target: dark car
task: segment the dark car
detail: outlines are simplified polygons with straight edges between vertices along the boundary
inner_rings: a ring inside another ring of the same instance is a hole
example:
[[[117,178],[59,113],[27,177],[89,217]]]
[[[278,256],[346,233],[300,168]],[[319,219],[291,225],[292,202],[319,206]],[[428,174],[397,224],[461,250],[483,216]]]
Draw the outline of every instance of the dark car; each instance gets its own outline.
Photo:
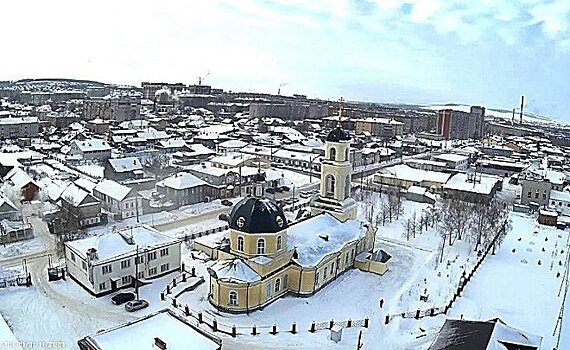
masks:
[[[131,301],[135,299],[135,295],[133,293],[127,292],[125,293],[119,293],[115,295],[111,298],[112,303],[116,305],[120,305],[126,302],[127,302]]]
[[[275,193],[275,189],[273,188],[267,188],[265,191],[270,194],[271,194]]]
[[[225,213],[221,213],[220,215],[219,213],[218,219],[224,221],[229,221],[229,215]]]
[[[284,191],[282,187],[278,187],[274,188],[275,191],[281,193]]]
[[[132,312],[145,308],[149,306],[149,303],[145,300],[134,300],[126,303],[125,306],[126,311],[131,312]]]
[[[286,192],[290,191],[290,188],[287,186],[282,186],[281,189]]]
[[[226,199],[225,199],[221,201],[221,204],[227,206],[232,206],[233,204],[230,200]]]

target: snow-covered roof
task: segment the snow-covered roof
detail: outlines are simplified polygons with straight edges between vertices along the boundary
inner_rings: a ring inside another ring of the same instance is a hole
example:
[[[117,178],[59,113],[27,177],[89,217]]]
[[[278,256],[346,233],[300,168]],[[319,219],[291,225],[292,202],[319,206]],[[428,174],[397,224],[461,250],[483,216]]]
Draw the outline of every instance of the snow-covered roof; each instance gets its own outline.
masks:
[[[19,168],[14,168],[8,173],[4,179],[6,181],[11,181],[11,185],[15,188],[20,189],[27,185],[31,183],[34,183],[33,179],[23,170]]]
[[[165,309],[128,323],[96,334],[92,336],[88,337],[88,341],[96,343],[98,349],[104,350],[125,349],[154,349],[155,338],[158,338],[165,343],[169,350],[193,349],[200,350],[214,350],[220,348],[221,342],[216,338],[206,333],[195,328],[183,318],[177,315],[173,312]]]
[[[3,212],[12,211],[17,211],[17,208],[12,201],[11,201],[6,197],[0,194],[0,209],[4,206],[7,208],[3,209]]]
[[[39,123],[39,119],[36,117],[7,117],[5,118],[0,118],[0,125],[4,125],[23,124],[30,124]]]
[[[89,192],[92,192],[93,190],[97,185],[97,184],[91,181],[84,178],[80,178],[76,180],[75,179],[74,184],[83,189]]]
[[[172,138],[174,139],[163,140],[159,141],[159,146],[163,148],[184,148],[186,145],[186,141],[180,138]]]
[[[236,167],[246,161],[255,159],[257,157],[251,154],[235,153],[231,153],[227,155],[214,157],[210,159],[210,163],[216,163],[226,165],[232,167]]]
[[[552,190],[550,194],[550,199],[553,200],[565,202],[570,202],[570,193],[568,192],[564,192],[560,191]]]
[[[220,260],[215,263],[210,269],[217,275],[218,280],[227,282],[242,283],[251,283],[256,282],[261,280],[261,277],[250,267],[246,263],[240,259],[235,259],[233,260]]]
[[[112,149],[110,145],[109,145],[107,141],[98,139],[88,139],[80,141],[78,140],[74,140],[73,143],[78,147],[80,151],[85,152],[108,151]]]
[[[69,184],[61,194],[61,198],[75,207],[79,206],[90,194],[86,191],[82,189],[74,184]]]
[[[248,145],[248,143],[240,140],[230,140],[222,142],[218,146],[221,148],[233,148],[231,149],[238,148],[242,148]]]
[[[132,189],[126,186],[120,184],[114,181],[105,179],[95,186],[94,190],[118,201],[122,201],[128,196]]]
[[[123,158],[114,158],[108,159],[109,163],[114,170],[114,171],[118,173],[135,171],[136,170],[141,170],[143,169],[142,165],[140,161],[137,157],[127,157]]]
[[[327,212],[289,226],[287,242],[288,249],[296,249],[298,254],[296,261],[302,266],[307,267],[315,267],[322,259],[331,254],[339,251],[346,245],[362,237],[366,234],[367,227],[361,222],[357,220],[348,220],[345,222],[341,222]]]
[[[496,185],[501,179],[495,176],[482,175],[478,174],[474,176],[475,180],[474,181],[469,179],[469,175],[465,173],[459,173],[452,176],[446,184],[443,185],[444,189],[449,189],[467,192],[482,194],[490,194],[493,189]]]
[[[159,182],[156,186],[163,186],[171,188],[178,190],[183,189],[190,188],[207,184],[206,182],[191,174],[186,172],[180,172],[172,176],[167,178]]]
[[[78,240],[66,242],[65,244],[76,251],[81,256],[86,259],[88,250],[95,249],[97,253],[96,262],[102,262],[118,258],[127,255],[135,254],[138,245],[139,252],[147,248],[153,248],[176,243],[176,239],[170,237],[147,225],[142,225],[137,227],[127,228],[122,230]]]
[[[462,155],[450,153],[444,153],[446,154],[441,154],[433,157],[436,158],[434,159],[458,163],[459,162],[468,161],[469,157]]]
[[[433,171],[429,171],[420,169],[413,168],[407,165],[401,164],[386,168],[382,172],[385,176],[386,174],[391,175],[399,179],[416,182],[428,181],[432,182],[443,183],[447,182],[451,176],[451,174],[447,173]]]

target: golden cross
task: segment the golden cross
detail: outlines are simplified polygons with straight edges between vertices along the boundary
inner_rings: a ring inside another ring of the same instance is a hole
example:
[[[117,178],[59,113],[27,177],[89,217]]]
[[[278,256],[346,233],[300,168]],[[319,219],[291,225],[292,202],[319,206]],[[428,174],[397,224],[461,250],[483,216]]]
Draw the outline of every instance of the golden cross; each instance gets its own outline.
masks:
[[[337,127],[341,128],[342,126],[342,116],[343,104],[342,104],[344,100],[342,97],[340,97],[339,102],[339,109],[338,120]]]

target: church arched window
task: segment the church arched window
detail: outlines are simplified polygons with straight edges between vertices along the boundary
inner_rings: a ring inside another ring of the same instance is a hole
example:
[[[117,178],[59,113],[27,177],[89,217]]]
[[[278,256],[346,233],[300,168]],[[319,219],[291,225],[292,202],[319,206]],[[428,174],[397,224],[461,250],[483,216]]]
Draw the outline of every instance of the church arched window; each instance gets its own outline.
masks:
[[[257,242],[257,254],[265,254],[265,240],[263,238],[259,238]]]
[[[326,189],[325,196],[330,198],[334,197],[335,187],[335,179],[333,175],[332,174],[328,174],[330,175],[327,175],[325,183]]]
[[[335,147],[331,147],[329,153],[329,158],[331,161],[335,161],[336,159],[336,149]]]
[[[350,157],[349,159],[349,148],[346,148],[345,153],[345,161],[349,161]]]
[[[237,240],[237,250],[239,251],[243,251],[244,249],[244,238],[241,236],[239,236]]]

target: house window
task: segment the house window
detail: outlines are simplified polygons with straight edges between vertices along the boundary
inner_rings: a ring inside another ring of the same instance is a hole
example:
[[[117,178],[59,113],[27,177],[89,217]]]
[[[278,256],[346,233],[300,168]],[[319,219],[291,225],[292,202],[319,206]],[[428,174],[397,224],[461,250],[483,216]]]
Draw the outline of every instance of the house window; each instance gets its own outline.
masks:
[[[160,255],[161,257],[168,256],[169,252],[169,248],[164,248],[160,250]]]
[[[87,265],[85,261],[82,261],[82,269],[86,271],[87,269]]]
[[[527,196],[529,198],[531,198],[532,194],[532,191],[529,190]]]
[[[229,294],[229,305],[236,306],[238,305],[237,292],[235,291],[230,291]]]
[[[539,197],[539,193],[537,190],[535,193],[535,199],[538,199]]]
[[[123,276],[121,279],[122,285],[127,285],[131,283],[132,282],[132,278],[129,274],[129,276]]]
[[[277,250],[283,249],[282,248],[282,238],[283,237],[279,236],[277,238]]]
[[[149,269],[149,274],[150,276],[158,274],[157,273],[157,268],[155,267]]]
[[[284,275],[283,280],[283,289],[286,289],[288,286],[288,275]]]
[[[160,268],[162,273],[163,272],[170,270],[169,269],[169,265],[167,262],[166,264],[162,264]]]
[[[317,286],[319,283],[319,279],[320,275],[319,277],[319,273],[320,272],[316,271],[315,276],[315,285]]]
[[[328,270],[326,266],[324,269],[323,276],[323,280],[326,280],[327,276],[327,272]]]
[[[140,264],[144,263],[144,256],[140,256],[135,258],[135,262],[136,264]]]
[[[125,269],[130,267],[131,266],[130,261],[130,259],[125,260],[121,261],[121,269]]]
[[[99,284],[99,290],[105,290],[106,288],[106,282],[103,282]]]
[[[108,274],[112,272],[112,266],[113,265],[110,264],[102,266],[102,273],[104,274]]]
[[[139,279],[143,279],[144,277],[144,271],[141,271],[137,273],[137,278]]]
[[[333,261],[331,264],[331,275],[332,275],[334,270],[335,264]]]
[[[74,253],[72,252],[70,252],[70,256],[72,261],[75,262],[76,262],[76,257]]]
[[[157,255],[155,250],[154,252],[150,252],[147,254],[147,258],[149,262],[157,259]]]
[[[329,158],[331,161],[335,161],[336,159],[336,148],[332,147],[330,150],[330,154]]]
[[[265,254],[265,240],[263,238],[259,238],[257,242],[257,254]]]
[[[275,282],[275,288],[274,290],[276,293],[280,291],[281,283],[281,279],[279,278],[277,278]]]
[[[244,238],[241,236],[239,236],[237,240],[237,250],[239,251],[243,251],[244,249]]]

